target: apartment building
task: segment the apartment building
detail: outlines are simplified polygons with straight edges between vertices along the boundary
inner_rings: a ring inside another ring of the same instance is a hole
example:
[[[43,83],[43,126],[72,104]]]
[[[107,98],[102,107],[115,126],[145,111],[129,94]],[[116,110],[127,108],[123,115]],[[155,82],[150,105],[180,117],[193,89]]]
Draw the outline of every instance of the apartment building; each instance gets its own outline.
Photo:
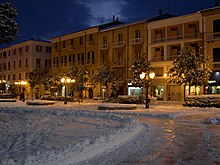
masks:
[[[149,93],[161,100],[171,100],[175,101],[184,99],[184,93],[188,94],[189,87],[186,86],[186,92],[182,86],[170,83],[171,84],[166,83],[166,77],[164,77],[171,66],[173,61],[178,55],[184,43],[188,42],[195,50],[201,54],[205,54],[209,59],[210,68],[217,73],[212,76],[215,80],[210,81],[209,87],[192,87],[191,91],[196,94],[211,93],[219,93],[220,87],[218,83],[219,81],[215,75],[220,75],[219,52],[219,20],[220,18],[219,13],[220,7],[216,7],[210,9],[204,10],[194,13],[181,16],[176,16],[168,14],[164,14],[150,19],[146,19],[129,23],[122,23],[114,24],[114,20],[110,26],[99,26],[93,27],[69,34],[51,39],[52,45],[52,70],[56,72],[66,73],[75,67],[82,67],[86,68],[93,73],[97,72],[99,67],[103,65],[109,65],[111,69],[118,70],[125,82],[124,86],[122,86],[118,94],[141,94],[141,88],[134,86],[130,83],[131,76],[129,72],[129,67],[131,66],[133,58],[146,54],[150,63],[153,67],[156,74],[156,78],[152,82]],[[94,96],[98,96],[102,95],[102,88],[104,84],[99,84],[94,89],[92,85],[87,97],[87,98],[91,98]]]
[[[51,46],[50,42],[40,40],[35,40],[33,39],[26,41],[7,47],[0,50],[0,80],[4,80],[4,82],[6,82],[7,89],[10,85],[15,84],[20,84],[18,89],[19,89],[18,93],[19,91],[20,93],[22,88],[20,83],[23,82],[27,82],[28,78],[28,73],[32,71],[37,67],[39,67],[50,70],[51,60]],[[28,84],[26,87],[28,93],[30,90],[28,86]]]
[[[205,87],[205,93],[210,94],[215,94],[220,93],[220,7],[216,7],[214,8],[203,10],[201,12],[203,19],[204,38],[204,51],[207,56],[208,56],[209,60],[209,66],[212,70],[212,75],[209,82],[209,85]]]
[[[75,32],[69,34],[54,38],[51,39],[52,45],[52,66],[51,71],[55,73],[65,74],[69,74],[72,71],[77,68],[86,68],[90,73],[88,74],[94,74],[95,70],[96,72],[98,68],[98,27],[93,27],[91,28],[85,29],[81,31]],[[94,91],[93,85],[89,83],[85,85],[89,88],[89,92],[87,93],[87,97],[89,98],[93,98],[93,89]],[[67,94],[69,95],[70,92],[67,88]],[[65,89],[65,85],[62,90],[64,91]]]

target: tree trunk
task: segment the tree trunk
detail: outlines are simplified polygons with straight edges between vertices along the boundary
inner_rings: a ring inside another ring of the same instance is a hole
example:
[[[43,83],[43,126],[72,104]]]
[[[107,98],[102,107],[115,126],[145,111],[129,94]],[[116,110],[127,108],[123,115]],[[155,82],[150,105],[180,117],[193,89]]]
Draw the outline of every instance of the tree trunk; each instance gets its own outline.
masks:
[[[191,91],[190,92],[191,86],[189,81],[189,91],[188,95],[190,95]]]

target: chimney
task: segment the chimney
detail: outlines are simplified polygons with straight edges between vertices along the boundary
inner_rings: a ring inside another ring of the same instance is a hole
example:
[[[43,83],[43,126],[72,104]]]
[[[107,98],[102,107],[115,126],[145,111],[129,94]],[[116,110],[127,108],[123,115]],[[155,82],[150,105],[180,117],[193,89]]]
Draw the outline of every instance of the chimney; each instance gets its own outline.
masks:
[[[214,3],[215,7],[217,7],[219,6],[219,0],[215,0],[215,5]]]
[[[115,22],[115,15],[113,15],[113,22]]]
[[[159,9],[159,15],[162,15],[162,9]]]

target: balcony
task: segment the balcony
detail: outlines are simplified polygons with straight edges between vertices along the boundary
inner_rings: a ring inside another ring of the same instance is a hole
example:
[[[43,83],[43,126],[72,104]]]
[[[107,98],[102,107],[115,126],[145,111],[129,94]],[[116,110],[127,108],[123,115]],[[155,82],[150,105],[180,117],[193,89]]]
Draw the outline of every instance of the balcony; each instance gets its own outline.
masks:
[[[143,43],[143,39],[141,38],[134,38],[130,40],[130,45],[139,45]]]
[[[217,33],[207,33],[206,37],[207,35],[207,41],[209,41],[220,40],[220,32],[215,32]]]
[[[124,61],[120,60],[121,61],[113,61],[112,66],[115,67],[123,67],[124,65]]]
[[[93,65],[94,63],[94,59],[87,59],[87,65]]]
[[[177,58],[178,55],[172,55],[168,56],[164,57],[166,56],[155,56],[150,58],[149,61],[152,62],[159,62],[168,61],[172,61]]]
[[[89,41],[87,42],[86,43],[86,47],[90,47],[94,46],[94,42],[93,41]]]
[[[69,45],[68,48],[70,50],[74,49],[74,45]]]
[[[192,33],[188,34],[183,34],[185,35],[180,34],[182,35],[170,36],[162,38],[153,39],[151,40],[152,44],[167,42],[182,40],[198,40],[202,39],[202,37],[201,33]]]
[[[107,50],[109,48],[107,42],[106,44],[104,43],[105,44],[100,44],[99,46],[99,50]]]
[[[61,67],[66,67],[68,65],[65,63],[61,63]]]
[[[120,48],[125,47],[125,41],[121,41],[113,43],[113,48]]]
[[[220,62],[213,62],[213,70],[220,70]]]

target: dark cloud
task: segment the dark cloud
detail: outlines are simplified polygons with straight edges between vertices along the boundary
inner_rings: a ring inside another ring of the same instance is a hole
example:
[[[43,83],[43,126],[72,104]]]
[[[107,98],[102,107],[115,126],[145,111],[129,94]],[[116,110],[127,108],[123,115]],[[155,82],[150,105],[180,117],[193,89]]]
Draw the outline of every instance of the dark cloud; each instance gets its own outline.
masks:
[[[113,14],[120,18],[121,21],[133,21],[138,19],[149,18],[158,15],[158,10],[162,8],[163,14],[168,12],[172,14],[180,15],[197,11],[203,8],[214,7],[214,1],[210,0],[25,0],[11,0],[12,4],[14,4],[18,10],[19,14],[17,18],[19,25],[20,30],[19,35],[17,41],[28,39],[32,37],[37,38],[42,38],[47,39],[61,35],[75,31],[103,22],[110,21]]]

